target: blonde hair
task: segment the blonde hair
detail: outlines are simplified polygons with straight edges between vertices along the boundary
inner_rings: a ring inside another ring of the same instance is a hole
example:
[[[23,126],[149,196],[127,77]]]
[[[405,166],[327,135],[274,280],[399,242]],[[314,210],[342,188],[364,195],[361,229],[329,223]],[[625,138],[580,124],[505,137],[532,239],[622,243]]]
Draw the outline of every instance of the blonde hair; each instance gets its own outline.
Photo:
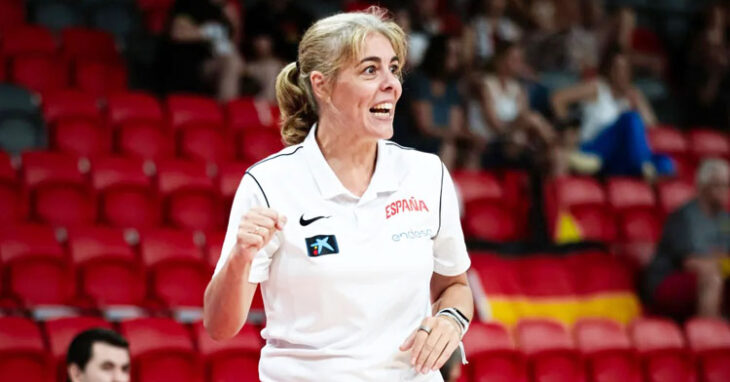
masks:
[[[278,75],[276,81],[276,98],[281,111],[281,135],[285,144],[292,145],[302,142],[312,126],[318,119],[318,111],[309,76],[312,71],[320,71],[327,80],[334,79],[343,65],[357,58],[361,53],[368,35],[373,32],[381,34],[389,40],[402,68],[406,58],[406,37],[402,29],[387,16],[387,10],[373,6],[362,12],[342,13],[319,20],[305,32],[299,44],[298,53],[298,60],[285,66]]]

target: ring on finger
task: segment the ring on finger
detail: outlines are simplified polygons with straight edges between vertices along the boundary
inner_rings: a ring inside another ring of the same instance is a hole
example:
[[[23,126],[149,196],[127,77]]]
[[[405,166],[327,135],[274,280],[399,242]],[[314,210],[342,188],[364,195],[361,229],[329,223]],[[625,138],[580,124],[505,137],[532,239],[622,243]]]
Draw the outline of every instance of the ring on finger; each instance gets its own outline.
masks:
[[[426,326],[422,325],[418,328],[419,331],[423,331],[429,334],[431,333],[432,329]]]

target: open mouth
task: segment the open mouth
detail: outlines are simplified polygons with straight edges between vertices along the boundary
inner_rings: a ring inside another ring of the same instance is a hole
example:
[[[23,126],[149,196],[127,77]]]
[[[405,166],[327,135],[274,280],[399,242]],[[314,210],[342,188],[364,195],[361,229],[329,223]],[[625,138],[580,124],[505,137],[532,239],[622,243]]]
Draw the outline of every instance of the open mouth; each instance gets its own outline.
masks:
[[[386,103],[381,103],[374,106],[368,110],[376,116],[383,117],[388,117],[390,116],[393,109],[393,105],[392,103],[384,102]]]

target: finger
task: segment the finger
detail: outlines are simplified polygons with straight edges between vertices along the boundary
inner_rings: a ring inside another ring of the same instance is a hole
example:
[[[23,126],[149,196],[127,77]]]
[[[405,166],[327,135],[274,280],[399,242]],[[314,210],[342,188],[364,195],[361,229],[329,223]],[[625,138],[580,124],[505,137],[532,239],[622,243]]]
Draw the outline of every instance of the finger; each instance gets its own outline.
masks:
[[[250,212],[245,215],[245,221],[268,229],[274,229],[276,223],[276,219],[273,219],[267,216],[255,213]]]
[[[417,371],[424,372],[428,370],[425,367],[426,361],[430,355],[434,352],[438,352],[437,357],[440,353],[441,349],[437,349],[436,346],[438,342],[443,335],[441,331],[434,330],[427,338],[417,358],[415,367]]]
[[[244,223],[239,228],[240,232],[244,234],[259,236],[261,239],[261,245],[259,249],[268,243],[273,233],[273,231],[260,226],[255,225],[250,223]]]
[[[278,230],[282,230],[286,224],[287,220],[287,219],[285,215],[279,215],[279,218],[276,223],[276,227]]]
[[[403,343],[400,347],[399,346],[400,351],[406,351],[412,347],[417,333],[415,330]]]
[[[423,348],[426,342],[428,335],[425,331],[420,330],[416,330],[415,337],[413,345],[411,349],[411,365],[415,366],[419,355]]]
[[[425,374],[434,369],[436,362],[440,357],[446,348],[449,343],[450,339],[448,335],[441,335],[435,345],[433,351],[429,354],[423,366],[420,371]]]
[[[432,370],[436,370],[441,368],[446,363],[453,353],[458,346],[458,342],[451,340],[446,346],[446,347],[437,360]]]
[[[275,221],[278,218],[279,214],[274,210],[269,208],[263,207],[252,207],[250,211],[255,212],[262,215],[270,218]]]
[[[264,243],[264,239],[261,236],[247,232],[239,231],[237,238],[237,243],[240,247],[244,249],[249,248],[253,248],[257,250],[263,247]]]

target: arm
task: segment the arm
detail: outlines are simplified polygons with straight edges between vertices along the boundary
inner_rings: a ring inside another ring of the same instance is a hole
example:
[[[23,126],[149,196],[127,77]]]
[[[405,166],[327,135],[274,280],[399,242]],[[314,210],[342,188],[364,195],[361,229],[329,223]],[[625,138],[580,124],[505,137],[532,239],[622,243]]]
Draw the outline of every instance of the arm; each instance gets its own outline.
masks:
[[[173,40],[181,42],[188,42],[205,41],[207,39],[202,33],[199,27],[194,23],[192,19],[184,15],[178,15],[173,19],[170,33]]]
[[[551,104],[556,116],[560,119],[565,119],[568,115],[569,106],[575,103],[595,98],[597,95],[598,90],[597,83],[593,81],[581,83],[558,91],[551,97]]]
[[[464,111],[460,105],[454,105],[450,107],[449,114],[449,130],[453,136],[466,135],[465,126],[465,122]]]
[[[442,309],[452,307],[456,308],[465,315],[471,321],[473,317],[473,308],[474,310],[473,297],[467,279],[466,272],[456,276],[444,276],[434,272],[430,284],[432,300],[434,300],[433,307],[433,315]]]
[[[650,103],[646,99],[642,92],[638,89],[632,88],[630,97],[632,105],[640,114],[644,123],[648,127],[654,127],[657,123],[657,119],[652,108]]]
[[[500,134],[505,130],[506,126],[502,121],[497,118],[496,112],[494,108],[493,98],[487,86],[482,82],[479,87],[480,103],[484,119],[487,123],[488,127],[492,129],[496,134]]]
[[[240,11],[233,3],[229,2],[223,7],[223,14],[228,20],[231,24],[232,28],[232,36],[233,41],[237,43],[240,42],[241,36],[241,22]]]

